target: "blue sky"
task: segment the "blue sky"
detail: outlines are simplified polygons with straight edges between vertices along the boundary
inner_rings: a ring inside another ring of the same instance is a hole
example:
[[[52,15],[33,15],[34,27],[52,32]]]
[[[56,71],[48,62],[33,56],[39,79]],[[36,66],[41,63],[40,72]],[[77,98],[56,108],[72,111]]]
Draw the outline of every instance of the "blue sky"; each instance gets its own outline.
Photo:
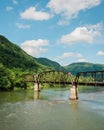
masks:
[[[0,0],[0,34],[5,36],[6,37],[12,42],[18,45],[29,54],[35,57],[45,57],[50,59],[56,61],[62,65],[66,65],[70,64],[74,62],[88,62],[104,64],[104,0]]]

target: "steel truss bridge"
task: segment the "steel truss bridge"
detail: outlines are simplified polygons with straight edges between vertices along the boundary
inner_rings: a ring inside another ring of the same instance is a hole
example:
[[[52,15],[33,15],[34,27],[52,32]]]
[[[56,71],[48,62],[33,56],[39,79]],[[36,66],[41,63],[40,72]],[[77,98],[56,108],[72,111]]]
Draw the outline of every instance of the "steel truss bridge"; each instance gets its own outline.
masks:
[[[48,71],[44,71],[38,74],[25,74],[23,75],[23,79],[27,82],[39,83],[40,84],[46,83],[51,84],[71,84],[76,86],[77,87],[79,85],[83,85],[98,86],[104,86],[104,70],[98,71],[93,71],[79,72],[75,75],[77,76],[73,76],[70,72],[59,71],[55,70],[52,70]]]
[[[70,72],[66,72],[62,71],[50,70],[52,71],[45,71],[41,73],[37,74],[27,74],[23,75],[24,80],[27,82],[33,82],[34,84],[34,90],[35,92],[39,92],[41,89],[40,84],[48,83],[49,84],[71,84],[70,91],[70,99],[73,100],[77,100],[78,98],[78,85],[84,85],[88,86],[86,85],[95,86],[103,86],[104,88],[104,70],[99,71],[95,71],[79,72],[75,75],[77,76],[73,76]]]

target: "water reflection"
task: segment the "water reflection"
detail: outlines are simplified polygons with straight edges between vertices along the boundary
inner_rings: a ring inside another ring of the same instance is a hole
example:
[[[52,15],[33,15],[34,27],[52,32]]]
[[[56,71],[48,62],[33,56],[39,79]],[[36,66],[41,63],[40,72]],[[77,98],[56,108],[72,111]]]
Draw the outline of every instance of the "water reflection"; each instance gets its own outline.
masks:
[[[40,98],[40,92],[34,92],[34,99],[37,100]]]
[[[78,107],[79,101],[75,101],[71,100],[70,103],[70,107],[74,110],[78,110]]]

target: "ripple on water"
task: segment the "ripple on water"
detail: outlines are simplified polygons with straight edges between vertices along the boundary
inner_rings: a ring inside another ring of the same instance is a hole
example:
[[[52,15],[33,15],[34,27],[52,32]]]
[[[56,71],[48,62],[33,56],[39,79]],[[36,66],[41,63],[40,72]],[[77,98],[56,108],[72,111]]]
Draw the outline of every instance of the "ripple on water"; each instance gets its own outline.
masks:
[[[5,117],[10,119],[11,118],[17,117],[16,113],[9,113],[9,114]]]
[[[34,99],[34,98],[30,100],[20,100],[17,102],[5,102],[4,104],[0,105],[0,130],[76,130],[104,130],[104,97],[104,93],[82,93],[84,94],[79,93],[79,99],[81,100],[75,101],[69,101],[69,90],[65,92],[66,91],[62,92],[60,88],[60,91],[54,92],[50,90],[51,91],[44,91],[40,93],[40,99]],[[13,95],[13,98],[15,98],[15,95]],[[19,96],[21,95],[16,95]]]

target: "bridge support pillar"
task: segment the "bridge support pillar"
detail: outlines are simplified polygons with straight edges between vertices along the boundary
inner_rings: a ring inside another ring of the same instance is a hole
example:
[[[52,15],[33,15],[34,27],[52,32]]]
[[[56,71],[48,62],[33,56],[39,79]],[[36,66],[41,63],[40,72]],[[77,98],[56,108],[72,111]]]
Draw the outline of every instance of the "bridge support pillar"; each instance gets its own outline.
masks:
[[[70,100],[77,100],[78,98],[78,88],[74,85],[72,85],[70,89]]]
[[[39,92],[40,90],[40,84],[39,83],[35,83],[34,86],[34,90],[35,92]]]

